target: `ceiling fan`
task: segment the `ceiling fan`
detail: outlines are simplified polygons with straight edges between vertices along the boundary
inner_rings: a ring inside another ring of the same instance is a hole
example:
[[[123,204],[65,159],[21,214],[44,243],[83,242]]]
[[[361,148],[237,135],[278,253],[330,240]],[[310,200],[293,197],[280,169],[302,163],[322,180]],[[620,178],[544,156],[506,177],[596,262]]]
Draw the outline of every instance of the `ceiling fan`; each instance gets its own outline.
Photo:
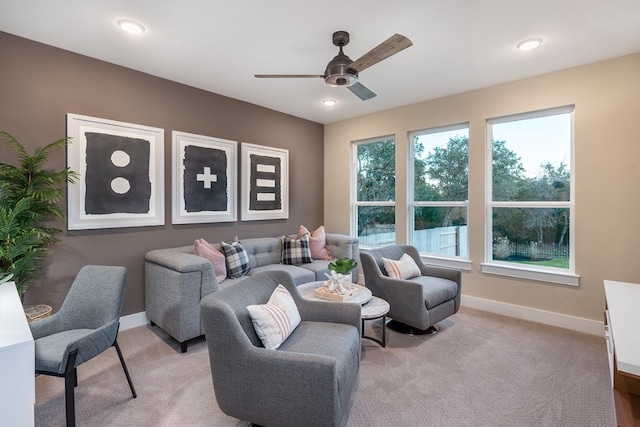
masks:
[[[353,62],[348,56],[343,53],[343,47],[349,43],[349,33],[345,31],[337,31],[332,35],[333,44],[339,47],[339,52],[327,65],[323,75],[302,74],[256,74],[255,78],[323,78],[328,85],[335,87],[346,87],[363,101],[373,98],[377,95],[359,82],[359,72],[360,72],[413,45],[407,37],[399,34],[395,34]]]

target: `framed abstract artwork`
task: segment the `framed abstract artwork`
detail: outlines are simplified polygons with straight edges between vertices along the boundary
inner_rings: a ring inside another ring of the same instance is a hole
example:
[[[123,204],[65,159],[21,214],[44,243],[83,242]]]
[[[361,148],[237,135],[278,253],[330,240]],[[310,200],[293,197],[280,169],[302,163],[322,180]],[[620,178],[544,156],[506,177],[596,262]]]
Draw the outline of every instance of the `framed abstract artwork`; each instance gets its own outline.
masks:
[[[276,219],[286,219],[289,215],[289,179],[288,150],[246,143],[241,143],[242,194],[241,199],[241,217],[243,221]]]
[[[67,166],[79,174],[79,181],[68,185],[68,230],[74,230],[150,226],[164,225],[164,129],[68,113],[67,118],[67,135],[71,140],[67,147]]]
[[[177,224],[237,221],[237,142],[223,139],[181,132],[173,130],[172,135],[173,167],[172,199],[172,223]]]

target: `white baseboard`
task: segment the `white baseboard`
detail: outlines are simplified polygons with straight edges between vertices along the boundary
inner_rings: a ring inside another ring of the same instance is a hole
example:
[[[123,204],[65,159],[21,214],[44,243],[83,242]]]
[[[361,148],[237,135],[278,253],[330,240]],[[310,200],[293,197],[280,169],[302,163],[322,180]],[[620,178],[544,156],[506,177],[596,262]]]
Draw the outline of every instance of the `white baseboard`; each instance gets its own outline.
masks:
[[[146,315],[146,312],[135,313],[130,315],[122,316],[120,319],[120,326],[119,330],[121,331],[148,324],[149,320]]]
[[[604,336],[604,323],[598,321],[527,307],[469,296],[462,295],[461,302],[463,306],[493,313],[563,328],[599,336]],[[121,317],[120,322],[120,331],[148,324],[149,322],[145,312],[141,312]]]
[[[597,321],[538,309],[490,300],[469,296],[462,295],[461,301],[461,305],[467,307],[490,312],[524,320],[531,321],[581,332],[604,337],[604,322]]]

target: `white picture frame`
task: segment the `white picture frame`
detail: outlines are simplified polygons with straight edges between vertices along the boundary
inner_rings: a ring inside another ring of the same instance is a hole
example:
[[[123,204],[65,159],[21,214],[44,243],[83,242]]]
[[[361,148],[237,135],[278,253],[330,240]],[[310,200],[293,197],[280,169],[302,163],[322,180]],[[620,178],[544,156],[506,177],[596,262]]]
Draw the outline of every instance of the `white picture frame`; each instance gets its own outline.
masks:
[[[242,221],[285,219],[289,218],[289,153],[287,149],[283,149],[243,142],[241,146],[241,172],[242,176],[241,217]]]
[[[77,182],[68,184],[68,230],[76,230],[151,226],[164,225],[164,193],[164,129],[69,113],[67,113],[67,135],[71,140],[67,147],[67,166],[80,175]]]
[[[172,224],[228,222],[237,221],[237,183],[238,143],[235,141],[177,131],[172,131],[173,170],[172,191]]]

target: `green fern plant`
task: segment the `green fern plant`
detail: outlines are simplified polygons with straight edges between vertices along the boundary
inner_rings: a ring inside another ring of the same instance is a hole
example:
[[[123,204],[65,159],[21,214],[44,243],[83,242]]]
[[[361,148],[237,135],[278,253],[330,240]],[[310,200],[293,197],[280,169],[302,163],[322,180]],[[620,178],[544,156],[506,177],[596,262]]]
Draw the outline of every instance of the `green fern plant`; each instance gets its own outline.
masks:
[[[34,154],[30,155],[22,144],[7,132],[0,132],[6,144],[17,152],[19,165],[15,166],[7,163],[0,163],[0,280],[12,275],[21,296],[34,281],[41,270],[43,261],[49,253],[49,246],[57,241],[57,236],[62,230],[47,225],[43,222],[54,217],[64,218],[64,212],[58,204],[64,194],[64,187],[67,182],[74,183],[78,175],[68,168],[58,171],[45,170],[45,165],[51,150],[65,147],[70,139],[63,138],[45,146],[36,148]]]

